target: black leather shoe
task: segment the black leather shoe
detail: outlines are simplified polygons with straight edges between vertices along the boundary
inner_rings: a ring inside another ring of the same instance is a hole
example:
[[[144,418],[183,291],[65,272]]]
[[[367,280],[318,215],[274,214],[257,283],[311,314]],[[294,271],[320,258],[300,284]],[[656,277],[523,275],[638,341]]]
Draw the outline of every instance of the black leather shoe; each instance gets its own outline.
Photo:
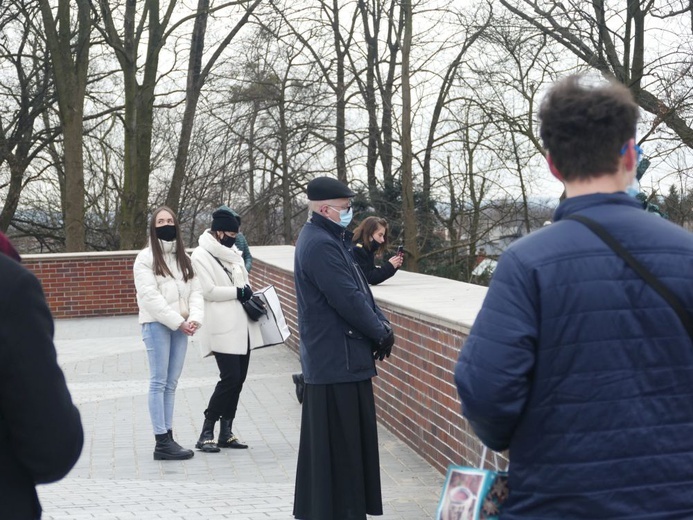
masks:
[[[210,453],[217,453],[221,451],[217,444],[212,440],[208,440],[202,441],[198,441],[195,445],[196,449],[197,449],[203,452]]]
[[[292,374],[292,379],[295,385],[296,396],[299,403],[302,405],[305,386],[305,382],[304,377],[302,373]]]
[[[241,443],[235,435],[233,435],[225,441],[219,443],[218,446],[222,448],[244,449],[248,449],[248,445]]]

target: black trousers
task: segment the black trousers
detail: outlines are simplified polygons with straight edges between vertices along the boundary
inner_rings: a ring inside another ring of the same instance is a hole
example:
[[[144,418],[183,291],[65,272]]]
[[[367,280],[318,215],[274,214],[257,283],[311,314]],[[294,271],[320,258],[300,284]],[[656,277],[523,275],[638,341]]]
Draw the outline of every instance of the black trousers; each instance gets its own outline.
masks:
[[[234,420],[242,388],[247,376],[249,366],[250,354],[250,349],[247,354],[243,355],[214,353],[215,359],[219,369],[220,374],[220,378],[210,399],[207,411],[208,415],[216,418],[221,417]]]

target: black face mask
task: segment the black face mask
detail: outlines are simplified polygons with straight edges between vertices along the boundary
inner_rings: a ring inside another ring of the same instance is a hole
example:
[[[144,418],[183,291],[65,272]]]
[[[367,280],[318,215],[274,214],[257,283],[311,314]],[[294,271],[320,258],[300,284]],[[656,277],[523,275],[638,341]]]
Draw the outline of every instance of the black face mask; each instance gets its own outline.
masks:
[[[371,250],[373,251],[377,251],[379,248],[381,244],[375,240],[371,240]]]
[[[220,243],[224,246],[228,248],[229,248],[233,247],[236,241],[236,237],[232,237],[225,235],[220,239]]]
[[[169,242],[175,240],[177,235],[177,230],[176,226],[172,225],[164,225],[166,226],[156,227],[156,234],[157,238],[163,241],[167,241]]]

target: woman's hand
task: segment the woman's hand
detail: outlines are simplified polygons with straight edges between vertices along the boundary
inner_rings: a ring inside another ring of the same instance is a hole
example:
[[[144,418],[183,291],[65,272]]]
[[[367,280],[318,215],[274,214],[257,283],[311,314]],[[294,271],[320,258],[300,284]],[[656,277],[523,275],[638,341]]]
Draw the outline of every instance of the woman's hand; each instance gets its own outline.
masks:
[[[246,302],[247,301],[253,296],[253,292],[250,286],[246,285],[242,288],[237,288],[237,299],[242,303]]]
[[[185,321],[179,326],[179,330],[185,334],[189,336],[191,336],[195,333],[196,329],[196,327],[192,324],[197,322],[191,322]]]
[[[396,269],[400,268],[403,263],[403,257],[400,255],[393,255],[389,260],[389,261],[393,266]]]

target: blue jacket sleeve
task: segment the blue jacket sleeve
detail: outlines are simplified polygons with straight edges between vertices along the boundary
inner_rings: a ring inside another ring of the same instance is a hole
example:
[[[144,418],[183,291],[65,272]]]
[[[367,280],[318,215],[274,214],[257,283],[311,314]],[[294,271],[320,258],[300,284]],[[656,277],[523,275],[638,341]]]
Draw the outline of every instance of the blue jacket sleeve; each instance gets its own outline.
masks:
[[[493,450],[501,451],[508,448],[529,395],[531,375],[535,360],[535,351],[538,334],[537,299],[535,286],[521,264],[511,252],[506,252],[500,259],[481,310],[462,348],[455,369],[455,380],[462,405],[462,412],[483,443]]]

